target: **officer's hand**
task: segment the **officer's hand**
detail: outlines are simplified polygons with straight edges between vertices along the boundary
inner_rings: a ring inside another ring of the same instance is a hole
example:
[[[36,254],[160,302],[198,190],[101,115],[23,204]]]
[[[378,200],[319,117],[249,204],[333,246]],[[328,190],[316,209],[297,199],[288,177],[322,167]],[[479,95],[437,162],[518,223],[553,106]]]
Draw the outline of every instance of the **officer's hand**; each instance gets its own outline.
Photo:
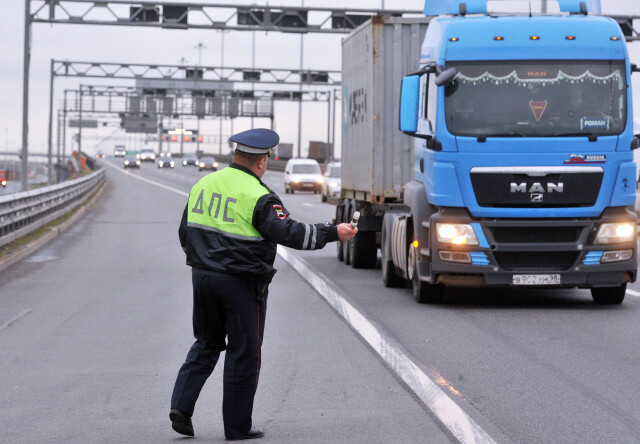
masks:
[[[358,230],[357,228],[352,228],[350,224],[348,223],[342,223],[338,225],[337,224],[337,228],[339,239],[340,241],[345,242],[354,237]]]

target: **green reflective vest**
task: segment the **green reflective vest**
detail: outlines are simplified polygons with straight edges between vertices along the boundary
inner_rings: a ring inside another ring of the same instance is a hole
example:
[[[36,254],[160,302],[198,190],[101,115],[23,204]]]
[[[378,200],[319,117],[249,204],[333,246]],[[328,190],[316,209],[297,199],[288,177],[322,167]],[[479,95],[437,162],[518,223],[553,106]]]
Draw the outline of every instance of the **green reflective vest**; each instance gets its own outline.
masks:
[[[254,209],[259,198],[270,192],[258,179],[238,169],[227,167],[217,172],[209,174],[198,181],[192,188],[189,196],[187,220],[187,225],[193,227],[216,232],[229,237],[247,240],[262,240],[263,238],[252,224]]]

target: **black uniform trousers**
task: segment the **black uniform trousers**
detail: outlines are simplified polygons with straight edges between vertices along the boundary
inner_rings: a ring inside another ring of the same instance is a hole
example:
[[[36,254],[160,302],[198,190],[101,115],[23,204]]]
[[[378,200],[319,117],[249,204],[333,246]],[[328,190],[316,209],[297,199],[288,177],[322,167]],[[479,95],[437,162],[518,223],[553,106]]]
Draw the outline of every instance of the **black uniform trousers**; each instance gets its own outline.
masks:
[[[191,415],[201,390],[214,369],[221,351],[226,350],[223,379],[223,417],[225,434],[228,439],[245,435],[252,428],[252,414],[254,398],[258,383],[261,361],[261,349],[265,322],[267,294],[259,298],[259,290],[256,284],[223,276],[213,276],[193,270],[192,274],[193,288],[193,329],[196,340],[187,355],[186,360],[179,371],[172,395],[171,406]],[[228,336],[228,344],[224,343]]]

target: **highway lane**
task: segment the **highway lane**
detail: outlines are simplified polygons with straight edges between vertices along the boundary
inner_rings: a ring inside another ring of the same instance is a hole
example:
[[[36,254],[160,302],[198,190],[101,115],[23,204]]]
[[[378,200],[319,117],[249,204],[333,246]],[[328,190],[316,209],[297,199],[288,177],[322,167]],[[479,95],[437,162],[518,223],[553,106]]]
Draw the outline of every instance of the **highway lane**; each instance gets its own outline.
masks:
[[[557,442],[640,442],[640,384],[636,375],[640,360],[638,349],[640,330],[637,321],[640,310],[640,284],[631,284],[623,306],[595,307],[587,290],[522,291],[461,289],[449,291],[443,304],[435,306],[418,305],[413,301],[409,289],[387,289],[382,286],[379,267],[375,270],[354,270],[335,260],[335,249],[331,247],[319,252],[299,254],[315,269],[328,276],[369,319],[401,344],[428,375],[438,382],[492,436],[520,443]],[[264,179],[282,198],[297,219],[311,223],[333,218],[333,206],[320,203],[320,196],[307,194],[284,195],[280,173],[269,172]]]
[[[38,252],[2,272],[0,283],[0,374],[4,383],[0,387],[0,442],[22,443],[59,442],[171,442],[178,438],[168,422],[168,404],[174,378],[192,340],[190,329],[190,275],[177,239],[177,225],[186,199],[184,195],[201,174],[195,169],[159,170],[148,164],[139,170],[122,170],[119,162],[108,160],[118,167],[108,169],[109,186],[96,204],[77,225]],[[268,430],[263,442],[357,442],[452,442],[448,434],[355,335],[284,261],[277,259],[278,274],[271,288],[261,378],[253,419]],[[203,392],[194,419],[198,440],[222,441],[221,400],[221,371],[217,371]]]
[[[639,442],[640,415],[636,399],[640,393],[637,377],[639,333],[637,323],[639,298],[629,293],[622,307],[595,307],[587,290],[563,290],[554,292],[450,290],[443,305],[425,306],[414,303],[409,289],[386,289],[381,285],[380,270],[354,270],[336,261],[333,245],[322,251],[299,253],[313,269],[324,273],[377,328],[399,343],[408,356],[498,442],[536,443],[541,442]],[[265,365],[257,402],[261,413],[273,408],[271,396],[284,397],[283,403],[290,407],[267,420],[275,435],[272,442],[312,442],[301,437],[315,436],[318,442],[335,442],[339,435],[342,442],[437,442],[449,436],[434,425],[431,413],[420,408],[379,363],[282,260],[277,261],[279,271],[273,286],[267,329],[268,333],[264,351],[274,356]],[[201,175],[195,167],[161,171],[149,164],[139,171],[109,172],[113,186],[123,187],[126,197],[135,190],[152,195],[164,212],[175,206],[180,213],[185,198],[146,182],[137,186],[121,179],[134,175],[186,192]],[[295,218],[309,223],[332,219],[334,206],[320,202],[320,196],[307,193],[283,194],[281,173],[267,172],[264,179],[283,199]],[[330,420],[333,435],[327,435],[325,422],[308,416],[307,399],[335,395],[353,384],[366,391],[381,385],[395,393],[392,398],[376,389],[367,400],[356,398]],[[171,313],[161,315],[173,329],[160,335],[173,349],[155,360],[161,363],[160,379],[172,380],[176,355],[181,356],[189,339],[184,327],[189,310],[181,305],[174,315],[183,317],[182,325],[171,325]],[[166,394],[146,386],[155,409],[135,416],[145,431],[153,427],[153,438],[170,439],[163,427]],[[195,419],[211,437],[219,437],[219,391],[213,383]],[[372,435],[362,435],[350,423],[362,425],[363,418],[352,418],[352,409],[381,405],[369,413],[382,417]],[[292,341],[307,354],[299,358],[293,368],[287,365],[291,355],[277,347]],[[314,365],[317,345],[326,345],[321,367],[331,364],[330,374],[316,375],[321,369]],[[160,269],[160,276],[171,276],[186,267],[170,253],[172,266]],[[316,314],[321,313],[318,330],[299,338]],[[159,292],[188,293],[188,277],[183,272],[181,289],[161,288]],[[10,330],[33,318],[34,310],[0,333],[0,342]],[[12,315],[19,315],[36,304],[9,304]],[[34,264],[27,261],[15,269],[29,277]],[[167,246],[175,232],[175,225],[166,224]],[[304,321],[299,329],[290,324],[302,313]],[[295,387],[281,382],[283,375],[296,381]],[[7,284],[0,285],[0,300],[5,300]],[[148,331],[154,331],[156,316],[150,316]],[[128,408],[139,403],[127,399],[120,404]],[[115,204],[115,213],[128,214],[128,210]],[[307,369],[315,375],[298,382]],[[304,295],[304,308],[298,313],[296,306]],[[11,288],[11,295],[32,291]],[[146,213],[150,210],[136,203],[133,207]],[[309,421],[302,434],[295,427]],[[640,285],[633,284],[629,291],[638,293]],[[316,333],[323,336],[322,344],[317,344]],[[346,345],[340,357],[333,354]],[[139,390],[139,379],[130,385]],[[359,353],[351,355],[354,342]],[[337,362],[348,368],[344,368],[333,369]],[[331,330],[323,330],[332,318]],[[135,370],[146,369],[143,361]],[[92,230],[91,220],[83,230]],[[345,420],[335,427],[338,416]],[[156,258],[148,259],[151,269]],[[183,341],[177,341],[171,336],[179,335]],[[365,366],[368,374],[359,374]],[[136,441],[145,442],[141,434]]]

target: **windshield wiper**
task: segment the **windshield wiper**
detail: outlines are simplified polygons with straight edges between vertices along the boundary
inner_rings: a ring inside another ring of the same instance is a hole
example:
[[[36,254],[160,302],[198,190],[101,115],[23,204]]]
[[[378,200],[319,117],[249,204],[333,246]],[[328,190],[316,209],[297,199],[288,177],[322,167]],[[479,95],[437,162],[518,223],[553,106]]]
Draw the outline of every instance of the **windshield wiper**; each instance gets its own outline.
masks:
[[[564,133],[556,133],[544,135],[543,137],[586,137],[591,141],[597,141],[598,136],[596,134],[589,132],[568,132]]]
[[[524,134],[516,132],[506,132],[504,133],[500,133],[490,134],[479,136],[477,136],[478,143],[479,142],[486,142],[486,138],[489,137],[526,137]]]

